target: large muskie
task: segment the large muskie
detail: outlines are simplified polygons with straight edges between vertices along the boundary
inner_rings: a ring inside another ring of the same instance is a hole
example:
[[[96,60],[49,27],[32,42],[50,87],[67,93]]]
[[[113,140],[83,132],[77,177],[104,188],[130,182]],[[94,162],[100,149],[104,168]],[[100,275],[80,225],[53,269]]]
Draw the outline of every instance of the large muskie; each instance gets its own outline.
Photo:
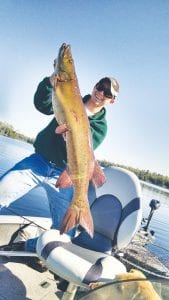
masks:
[[[59,50],[58,58],[56,62],[55,70],[56,78],[54,86],[53,97],[53,107],[56,119],[59,125],[56,129],[56,133],[61,134],[65,137],[66,142],[67,158],[68,165],[66,170],[61,174],[56,184],[57,187],[67,187],[73,184],[74,188],[74,193],[72,201],[64,217],[60,230],[61,233],[67,232],[72,228],[79,224],[89,233],[92,238],[93,234],[93,222],[90,211],[88,200],[88,192],[89,180],[91,179],[96,186],[101,186],[105,181],[105,177],[103,172],[94,157],[91,138],[90,126],[83,102],[81,97],[73,60],[70,48],[70,46],[64,43]]]

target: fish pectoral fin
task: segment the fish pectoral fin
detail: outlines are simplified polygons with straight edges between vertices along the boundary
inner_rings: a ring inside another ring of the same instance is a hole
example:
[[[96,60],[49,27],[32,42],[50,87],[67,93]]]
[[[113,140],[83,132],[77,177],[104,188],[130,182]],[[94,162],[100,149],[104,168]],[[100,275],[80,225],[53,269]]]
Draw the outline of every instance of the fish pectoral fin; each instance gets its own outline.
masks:
[[[71,187],[73,185],[72,182],[72,181],[69,175],[67,170],[64,170],[59,177],[55,185],[57,187],[62,188]]]
[[[97,186],[97,187],[101,187],[106,181],[106,178],[104,173],[99,164],[97,160],[95,160],[94,170],[92,176],[91,180],[93,184]]]
[[[94,230],[93,222],[89,207],[86,207],[82,209],[75,207],[71,205],[67,211],[65,215],[61,225],[60,232],[61,234],[69,232],[72,228],[76,227],[79,225],[81,225],[91,237],[92,239]],[[87,202],[87,199],[86,200]]]
[[[66,124],[62,124],[58,126],[57,126],[55,130],[55,133],[58,134],[63,134],[67,132],[69,130]]]

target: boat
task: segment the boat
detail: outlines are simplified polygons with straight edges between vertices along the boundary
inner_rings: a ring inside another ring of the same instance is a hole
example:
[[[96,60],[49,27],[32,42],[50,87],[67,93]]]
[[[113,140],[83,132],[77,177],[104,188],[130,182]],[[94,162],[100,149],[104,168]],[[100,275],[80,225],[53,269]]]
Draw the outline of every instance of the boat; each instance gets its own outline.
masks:
[[[104,169],[107,180],[105,184],[100,188],[96,189],[91,185],[89,189],[89,200],[95,228],[94,238],[91,239],[82,228],[78,228],[76,236],[72,241],[67,234],[60,235],[59,231],[50,228],[51,220],[47,211],[46,217],[38,216],[38,208],[34,211],[32,207],[33,214],[23,213],[21,214],[16,211],[17,204],[15,203],[9,207],[0,217],[0,276],[1,280],[0,291],[0,299],[20,300],[29,299],[35,300],[40,299],[48,300],[59,299],[65,300],[88,299],[90,300],[95,299],[112,299],[114,291],[122,282],[116,281],[117,275],[129,272],[134,268],[139,270],[146,275],[146,279],[152,282],[154,288],[162,299],[168,299],[169,283],[169,270],[153,255],[149,251],[146,247],[153,237],[144,224],[142,218],[142,194],[140,182],[135,174],[123,168],[117,167],[108,167]],[[38,236],[37,251],[34,253],[23,251],[10,251],[4,250],[4,246],[17,241]],[[89,286],[94,282],[101,282],[104,284],[91,291]],[[125,290],[129,285],[129,281],[125,281]],[[141,279],[137,278],[131,282],[139,281]]]

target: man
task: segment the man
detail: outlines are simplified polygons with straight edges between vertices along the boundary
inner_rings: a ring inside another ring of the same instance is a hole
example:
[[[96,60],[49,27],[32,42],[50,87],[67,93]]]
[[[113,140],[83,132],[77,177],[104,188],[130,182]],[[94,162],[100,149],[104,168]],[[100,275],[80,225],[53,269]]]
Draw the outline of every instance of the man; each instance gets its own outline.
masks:
[[[47,194],[52,220],[52,228],[59,229],[64,216],[71,202],[73,194],[73,187],[67,188],[56,188],[55,184],[59,176],[66,167],[67,160],[66,151],[66,144],[63,136],[55,132],[58,124],[55,118],[53,118],[46,128],[43,129],[37,136],[34,143],[35,153],[24,159],[18,163],[11,169],[4,174],[0,180],[0,204],[6,206],[27,193],[32,189],[39,185],[45,189]],[[93,146],[94,150],[101,144],[106,135],[107,129],[106,112],[105,105],[114,103],[119,91],[119,85],[116,79],[107,77],[100,80],[94,87],[91,95],[86,95],[83,100],[89,120],[90,124]],[[37,109],[44,114],[49,115],[53,115],[52,98],[52,93],[54,81],[54,73],[50,77],[46,77],[38,86],[37,90],[34,96],[34,104]],[[12,245],[12,250],[24,250],[35,252],[36,250],[37,237],[33,239],[30,239],[25,242],[19,242]],[[73,228],[69,233],[70,236],[74,236],[75,231]]]

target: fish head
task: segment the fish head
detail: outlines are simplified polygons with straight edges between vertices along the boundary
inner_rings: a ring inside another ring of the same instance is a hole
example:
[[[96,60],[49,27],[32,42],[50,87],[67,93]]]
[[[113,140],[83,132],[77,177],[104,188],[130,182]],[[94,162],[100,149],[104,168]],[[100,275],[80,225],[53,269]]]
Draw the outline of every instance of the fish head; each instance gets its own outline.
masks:
[[[59,50],[58,57],[56,61],[55,72],[57,75],[57,80],[60,81],[66,81],[73,80],[75,77],[75,71],[74,62],[72,57],[70,45],[68,45],[65,43],[63,43]]]

